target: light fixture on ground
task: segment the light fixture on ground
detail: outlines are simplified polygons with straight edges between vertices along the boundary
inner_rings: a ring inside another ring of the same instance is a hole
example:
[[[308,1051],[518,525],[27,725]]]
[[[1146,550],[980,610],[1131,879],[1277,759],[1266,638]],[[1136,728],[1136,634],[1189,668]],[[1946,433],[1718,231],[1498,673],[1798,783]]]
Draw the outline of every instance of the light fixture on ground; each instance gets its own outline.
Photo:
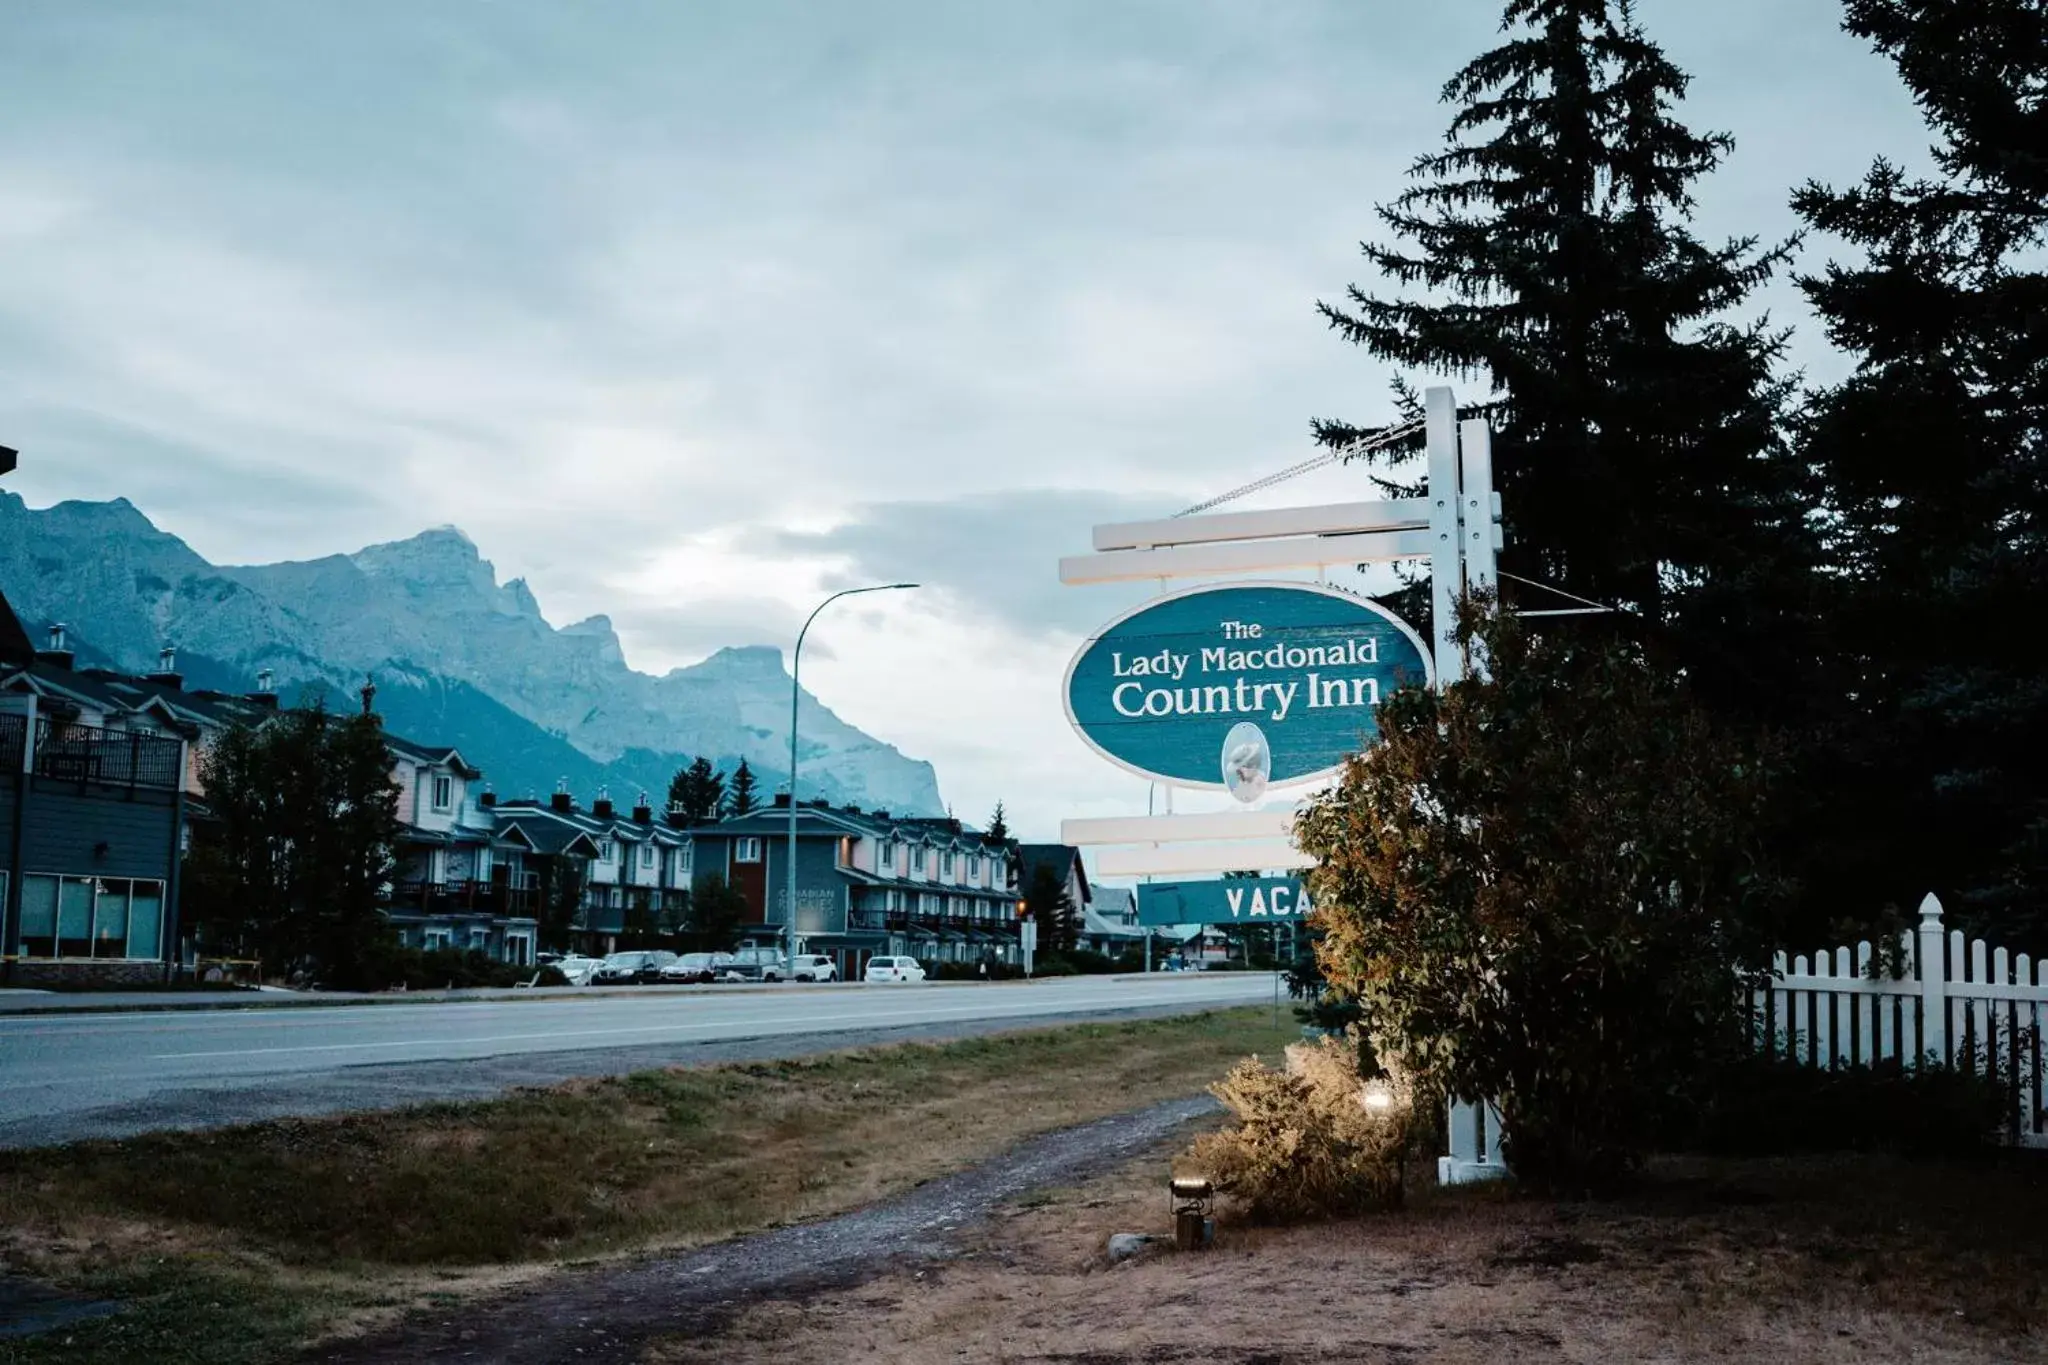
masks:
[[[1174,1176],[1169,1181],[1170,1207],[1174,1220],[1174,1235],[1176,1248],[1183,1251],[1202,1249],[1211,1244],[1214,1230],[1212,1218],[1214,1187],[1212,1180],[1197,1176]]]
[[[800,660],[803,643],[810,626],[825,608],[842,597],[873,592],[914,589],[919,584],[901,582],[845,589],[828,596],[813,609],[800,631],[791,658],[792,689],[787,838],[784,893],[787,898],[785,917],[785,975],[793,974],[797,953],[796,932],[797,908],[798,714],[800,698]]]

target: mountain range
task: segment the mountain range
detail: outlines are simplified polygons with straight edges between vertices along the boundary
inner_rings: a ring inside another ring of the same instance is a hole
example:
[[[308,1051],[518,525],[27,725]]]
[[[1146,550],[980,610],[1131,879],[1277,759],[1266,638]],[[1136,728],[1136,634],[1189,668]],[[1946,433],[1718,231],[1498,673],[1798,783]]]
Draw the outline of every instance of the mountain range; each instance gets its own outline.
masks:
[[[600,615],[559,628],[550,625],[523,579],[499,583],[493,566],[461,530],[446,526],[349,554],[266,565],[216,566],[122,499],[28,508],[19,496],[0,491],[0,588],[37,641],[50,623],[62,621],[81,661],[133,672],[155,669],[162,646],[173,643],[188,686],[247,692],[267,667],[281,690],[326,687],[350,704],[366,676],[376,681],[376,705],[392,732],[421,743],[454,745],[507,797],[552,791],[559,780],[586,803],[603,784],[622,805],[644,789],[661,802],[675,768],[700,753],[730,770],[744,757],[767,793],[786,783],[790,678],[777,648],[727,648],[698,664],[655,675],[631,669],[609,619]],[[913,814],[944,813],[933,768],[850,726],[805,692],[799,708],[801,795]]]

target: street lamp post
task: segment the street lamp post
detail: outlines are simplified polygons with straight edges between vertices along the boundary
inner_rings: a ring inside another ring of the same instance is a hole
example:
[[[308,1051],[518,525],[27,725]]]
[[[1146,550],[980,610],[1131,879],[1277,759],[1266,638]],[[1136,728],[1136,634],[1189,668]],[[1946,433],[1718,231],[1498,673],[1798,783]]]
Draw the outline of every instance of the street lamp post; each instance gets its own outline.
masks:
[[[832,594],[814,608],[799,633],[791,658],[792,690],[785,893],[787,897],[785,929],[785,972],[793,981],[796,953],[797,881],[797,796],[799,680],[802,644],[810,626],[825,607],[842,597],[864,593],[912,589],[919,585],[912,583],[893,583],[846,589]]]

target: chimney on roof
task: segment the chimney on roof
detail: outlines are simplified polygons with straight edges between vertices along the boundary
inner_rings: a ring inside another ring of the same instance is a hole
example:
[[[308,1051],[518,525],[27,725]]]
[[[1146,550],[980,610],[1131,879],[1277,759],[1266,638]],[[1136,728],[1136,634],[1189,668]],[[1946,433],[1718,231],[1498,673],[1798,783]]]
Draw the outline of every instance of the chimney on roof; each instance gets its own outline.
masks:
[[[50,624],[47,647],[37,652],[36,661],[67,670],[73,669],[75,662],[75,654],[67,648],[66,637],[67,626],[60,622]]]
[[[786,792],[776,792],[773,797],[771,809],[784,810],[790,808],[790,794]]]
[[[648,793],[642,789],[631,814],[634,822],[643,825],[650,825],[653,821],[653,814]]]
[[[478,805],[484,809],[491,809],[496,806],[497,800],[494,789],[490,783],[486,783],[478,798]]]
[[[550,799],[550,808],[558,812],[567,813],[573,810],[573,803],[567,789],[567,778],[558,779],[558,786]]]
[[[182,689],[183,678],[176,670],[176,646],[167,643],[161,648],[158,669],[154,672],[146,675],[146,681],[176,690]]]
[[[609,797],[608,785],[601,785],[592,807],[592,814],[596,819],[608,820],[614,818],[614,806]]]
[[[274,673],[269,667],[258,669],[256,676],[256,691],[247,695],[245,699],[257,705],[275,710],[280,702],[274,686]]]

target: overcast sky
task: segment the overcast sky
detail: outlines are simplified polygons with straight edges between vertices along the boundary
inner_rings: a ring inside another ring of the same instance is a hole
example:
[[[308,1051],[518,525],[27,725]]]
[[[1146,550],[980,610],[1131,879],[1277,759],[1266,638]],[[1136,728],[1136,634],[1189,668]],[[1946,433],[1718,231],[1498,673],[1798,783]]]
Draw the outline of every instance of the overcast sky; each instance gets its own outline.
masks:
[[[1058,684],[1083,632],[1136,597],[1057,585],[1055,558],[1085,549],[1092,522],[1172,511],[1310,455],[1310,418],[1385,419],[1391,370],[1330,336],[1312,306],[1364,278],[1356,244],[1449,119],[1436,91],[1455,67],[1496,40],[1493,0],[922,0],[559,3],[555,0],[353,0],[347,4],[10,0],[0,7],[0,441],[24,451],[12,488],[34,504],[124,495],[216,563],[313,557],[454,522],[507,577],[525,576],[554,623],[609,613],[635,666],[659,672],[728,644],[786,644],[820,591],[860,581],[914,577],[925,590],[838,607],[806,646],[806,680],[845,718],[937,765],[943,792],[966,819],[1005,799],[1026,836],[1051,838],[1061,815],[1142,812],[1146,786],[1095,758],[1065,730]],[[1890,67],[1843,33],[1828,0],[1639,0],[1640,17],[1694,81],[1687,120],[1736,135],[1735,156],[1700,195],[1703,233],[1788,236],[1787,190],[1808,177],[1845,182],[1881,153],[1917,162],[1927,139]],[[1840,373],[1793,292],[1767,298],[1811,378]],[[1360,473],[1302,480],[1266,502],[1360,496]]]

